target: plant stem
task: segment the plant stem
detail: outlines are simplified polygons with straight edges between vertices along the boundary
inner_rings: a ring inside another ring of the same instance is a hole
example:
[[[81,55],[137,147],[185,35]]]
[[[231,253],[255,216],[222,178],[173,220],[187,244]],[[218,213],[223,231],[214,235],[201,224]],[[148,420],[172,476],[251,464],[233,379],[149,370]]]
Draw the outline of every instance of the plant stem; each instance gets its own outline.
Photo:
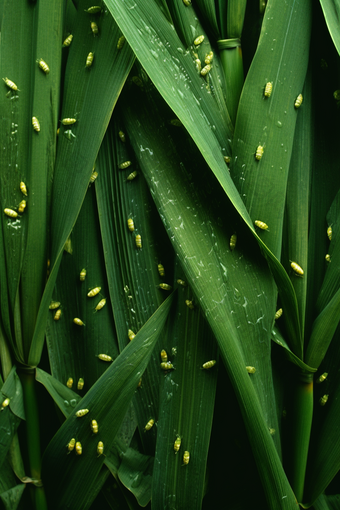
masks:
[[[232,123],[235,125],[237,110],[240,96],[244,81],[243,62],[241,44],[241,40],[237,38],[233,39],[218,40],[218,46],[221,60],[226,82],[226,101],[227,107]]]

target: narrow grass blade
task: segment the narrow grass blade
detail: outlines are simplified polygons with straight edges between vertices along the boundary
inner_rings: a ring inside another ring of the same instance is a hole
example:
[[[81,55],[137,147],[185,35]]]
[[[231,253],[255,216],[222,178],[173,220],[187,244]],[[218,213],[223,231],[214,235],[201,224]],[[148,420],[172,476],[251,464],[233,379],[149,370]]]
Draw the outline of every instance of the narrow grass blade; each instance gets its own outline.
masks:
[[[324,14],[328,29],[338,53],[340,55],[340,45],[339,28],[340,6],[336,0],[319,0]]]

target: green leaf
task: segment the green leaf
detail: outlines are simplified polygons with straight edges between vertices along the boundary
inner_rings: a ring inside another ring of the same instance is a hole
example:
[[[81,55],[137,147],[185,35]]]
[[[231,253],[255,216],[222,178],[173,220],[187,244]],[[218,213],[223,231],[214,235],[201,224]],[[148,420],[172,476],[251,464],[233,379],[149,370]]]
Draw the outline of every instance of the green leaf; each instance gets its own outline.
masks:
[[[122,456],[122,461],[118,473],[119,479],[126,488],[133,493],[141,507],[145,507],[151,499],[152,474],[154,465],[154,458],[149,456],[143,455],[132,448],[128,448]]]
[[[340,55],[340,46],[339,27],[340,7],[339,3],[335,0],[319,0],[324,14],[328,29],[338,53]]]

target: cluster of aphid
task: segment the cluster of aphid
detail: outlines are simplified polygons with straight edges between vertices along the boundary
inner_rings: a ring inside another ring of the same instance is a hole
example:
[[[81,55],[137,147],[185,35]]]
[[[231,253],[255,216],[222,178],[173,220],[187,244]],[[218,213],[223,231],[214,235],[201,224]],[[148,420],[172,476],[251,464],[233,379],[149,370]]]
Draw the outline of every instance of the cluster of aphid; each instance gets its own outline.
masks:
[[[332,239],[332,228],[330,225],[327,229],[327,235],[329,239],[330,242]],[[329,254],[326,254],[325,259],[327,262],[331,262],[331,258]]]
[[[26,208],[27,204],[26,200],[21,200],[17,208],[17,210],[9,208],[4,208],[4,213],[9,217],[14,219],[20,217],[18,213],[22,214]],[[23,195],[27,197],[28,193],[27,192],[27,188],[24,182],[20,182],[19,188]]]
[[[205,64],[202,69],[202,63],[197,53],[193,52],[194,57],[194,62],[197,70],[200,74],[200,75],[204,77],[208,75],[212,68],[212,63],[214,55],[214,54],[211,50],[209,53],[205,55],[204,64]],[[193,44],[194,48],[199,48],[199,47],[203,42],[205,38],[204,35],[200,35],[194,39]],[[189,6],[191,4],[191,0],[190,2]]]
[[[80,441],[76,442],[76,438],[72,438],[67,445],[68,454],[75,450],[76,455],[82,455],[83,451],[82,445]],[[98,434],[99,428],[98,424],[96,420],[91,420],[90,425],[93,434]],[[104,443],[100,440],[97,445],[97,451],[98,457],[104,454]],[[81,409],[74,414],[78,418],[85,416],[89,411],[88,409]]]
[[[181,446],[182,439],[178,434],[173,446],[174,450],[176,456]],[[150,419],[147,423],[144,428],[144,432],[151,430],[151,429],[155,423],[155,419]],[[187,451],[185,451],[183,457],[183,465],[187,465],[189,463],[190,457],[190,453]]]

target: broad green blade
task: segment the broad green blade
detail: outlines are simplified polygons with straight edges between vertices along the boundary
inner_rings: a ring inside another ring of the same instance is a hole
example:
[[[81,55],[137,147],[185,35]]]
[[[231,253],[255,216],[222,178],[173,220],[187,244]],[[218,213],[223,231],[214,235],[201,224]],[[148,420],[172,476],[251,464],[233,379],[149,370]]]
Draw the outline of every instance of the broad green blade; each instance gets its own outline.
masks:
[[[119,478],[122,483],[129,491],[133,493],[141,507],[145,507],[149,502],[151,498],[151,487],[153,476],[154,458],[149,456],[143,455],[132,448],[128,448],[122,456],[122,461],[118,473]]]
[[[340,14],[340,6],[337,0],[319,0],[324,14],[328,29],[334,44],[337,50],[338,54],[340,54],[340,34],[339,30],[340,26],[339,22]]]
[[[104,447],[109,451],[125,415],[137,386],[138,382],[148,363],[154,346],[164,325],[173,297],[169,297],[149,320],[136,337],[124,350],[96,383],[92,387],[76,407],[51,441],[44,454],[42,472],[46,482],[46,492],[56,508],[60,508],[69,506],[75,510],[88,508],[91,496],[94,492],[104,459],[103,455],[97,456],[97,444],[99,440],[104,442]],[[72,437],[81,442],[83,450],[82,455],[78,456],[73,452],[68,456],[66,446]],[[91,435],[90,422],[94,418],[98,422],[99,430],[98,437]],[[81,418],[77,418],[74,413],[80,409],[87,409],[91,411]],[[56,474],[52,478],[51,473]]]
[[[303,370],[307,372],[313,373],[317,371],[317,368],[310,366],[305,363],[294,354],[290,349],[286,341],[278,328],[279,327],[274,326],[272,333],[272,340],[277,344],[284,348],[284,353],[286,358],[299,367]]]
[[[0,498],[2,505],[5,510],[16,510],[20,504],[26,484],[17,484],[17,481],[10,468],[9,464],[6,462],[0,470]],[[27,500],[24,504],[28,504]]]

